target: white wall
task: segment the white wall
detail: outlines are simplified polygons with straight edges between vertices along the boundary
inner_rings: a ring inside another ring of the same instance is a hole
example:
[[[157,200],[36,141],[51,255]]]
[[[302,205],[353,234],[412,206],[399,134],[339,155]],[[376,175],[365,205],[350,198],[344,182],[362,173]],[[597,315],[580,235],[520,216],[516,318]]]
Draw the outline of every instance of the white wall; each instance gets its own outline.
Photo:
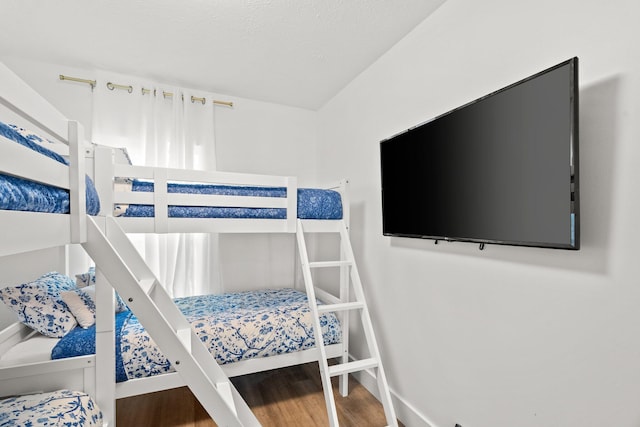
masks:
[[[317,114],[313,111],[220,94],[216,94],[216,99],[233,102],[235,107],[216,106],[215,114],[216,126],[216,145],[218,161],[218,170],[238,172],[262,173],[298,176],[302,183],[313,183],[315,176],[315,157],[309,154],[309,147],[315,147]],[[91,132],[92,100],[92,92],[88,84],[59,80],[59,74],[87,79],[96,79],[96,70],[68,67],[64,65],[47,63],[12,57],[0,57],[0,61],[4,63],[70,119],[77,120],[85,126],[85,132],[90,138]],[[97,84],[107,84],[98,80]]]
[[[297,176],[301,185],[313,185],[315,181],[315,158],[313,154],[317,136],[316,132],[317,112],[224,95],[218,95],[216,99],[235,102],[233,108],[220,106],[215,108],[216,142],[218,170],[226,171]],[[221,237],[223,282],[227,290],[269,286],[288,286],[293,278],[294,265],[293,260],[294,251],[293,236],[267,235],[252,236],[224,235]],[[69,118],[77,120],[84,125],[86,132],[90,137],[92,110],[92,92],[88,84],[58,80],[60,74],[87,79],[95,79],[96,72],[90,69],[71,68],[60,64],[45,63],[10,57],[0,59],[17,74]]]
[[[318,170],[320,178],[348,175],[352,182],[352,237],[392,389],[402,401],[397,408],[406,425],[452,427],[459,422],[463,427],[594,426],[640,426],[640,320],[639,193],[640,123],[639,119],[640,54],[638,50],[640,2],[617,0],[606,3],[576,0],[543,0],[532,2],[505,0],[450,0],[330,101],[319,113]],[[477,245],[382,237],[378,141],[576,55],[580,57],[580,146],[582,213],[582,248],[579,252],[490,245],[480,252]]]

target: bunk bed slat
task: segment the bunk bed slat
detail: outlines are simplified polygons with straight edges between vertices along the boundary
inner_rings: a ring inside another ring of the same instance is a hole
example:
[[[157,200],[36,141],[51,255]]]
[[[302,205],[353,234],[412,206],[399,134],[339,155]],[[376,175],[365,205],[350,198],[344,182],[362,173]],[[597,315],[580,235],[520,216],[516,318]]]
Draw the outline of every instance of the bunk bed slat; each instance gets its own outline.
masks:
[[[70,184],[69,179],[69,168],[65,165],[50,158],[39,154],[28,148],[7,139],[3,136],[0,136],[0,141],[2,156],[0,156],[0,169],[3,173],[20,177],[28,175],[30,180],[44,184],[55,186],[60,188],[69,189]]]
[[[260,186],[271,187],[287,187],[287,177],[271,175],[249,174],[195,170],[190,170],[171,168],[160,168],[154,167],[123,164],[114,164],[112,176],[126,178],[134,178],[153,180],[156,172],[161,169],[165,171],[167,176],[167,180],[173,182],[200,183],[211,183],[223,185],[237,185],[239,186],[254,185],[258,182]]]
[[[71,241],[71,237],[69,223],[69,215],[61,214],[47,214],[30,212],[12,211],[0,210],[0,231],[2,242],[0,246],[0,256],[22,253],[29,251],[53,247],[62,245]],[[46,221],[41,220],[43,215],[46,215]],[[34,238],[25,238],[26,233]]]
[[[167,193],[167,205],[174,206],[215,206],[241,208],[243,207],[260,208],[287,208],[287,202],[286,198],[268,197],[240,196],[214,195],[193,194]],[[131,204],[150,205],[154,204],[154,193],[135,191],[131,192],[123,191],[115,191],[113,204]]]
[[[166,232],[171,233],[211,233],[215,232],[226,233],[290,233],[288,223],[281,219],[261,219],[257,220],[228,218],[168,218],[168,227]],[[117,221],[124,231],[128,233],[154,233],[155,228],[154,223],[149,218],[119,217]]]

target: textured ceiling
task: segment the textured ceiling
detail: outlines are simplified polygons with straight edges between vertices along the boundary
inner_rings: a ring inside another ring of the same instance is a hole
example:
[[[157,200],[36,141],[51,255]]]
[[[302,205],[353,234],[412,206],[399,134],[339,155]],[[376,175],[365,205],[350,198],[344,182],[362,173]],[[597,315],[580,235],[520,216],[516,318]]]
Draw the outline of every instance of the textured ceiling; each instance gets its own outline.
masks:
[[[74,67],[105,69],[219,93],[311,109],[319,108],[436,9],[444,0],[121,0],[0,0],[0,13],[3,18],[0,41],[0,56],[10,56],[56,63]]]

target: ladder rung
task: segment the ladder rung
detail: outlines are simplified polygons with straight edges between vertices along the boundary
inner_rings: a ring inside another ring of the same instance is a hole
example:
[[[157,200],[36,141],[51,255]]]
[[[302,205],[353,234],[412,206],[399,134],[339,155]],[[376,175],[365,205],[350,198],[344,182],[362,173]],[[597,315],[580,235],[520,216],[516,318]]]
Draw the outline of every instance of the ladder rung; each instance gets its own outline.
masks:
[[[331,377],[349,373],[353,372],[362,371],[366,369],[379,366],[378,360],[373,358],[369,358],[346,363],[329,366],[329,374]]]
[[[353,262],[349,261],[325,261],[321,262],[310,262],[309,265],[310,268],[315,268],[334,267],[349,266],[353,265]]]
[[[303,227],[304,233],[339,233],[342,225],[342,221],[330,220],[301,220]]]
[[[319,313],[332,312],[343,311],[360,309],[364,308],[364,304],[361,302],[355,301],[357,302],[353,302],[330,304],[326,304],[318,305],[317,308]]]

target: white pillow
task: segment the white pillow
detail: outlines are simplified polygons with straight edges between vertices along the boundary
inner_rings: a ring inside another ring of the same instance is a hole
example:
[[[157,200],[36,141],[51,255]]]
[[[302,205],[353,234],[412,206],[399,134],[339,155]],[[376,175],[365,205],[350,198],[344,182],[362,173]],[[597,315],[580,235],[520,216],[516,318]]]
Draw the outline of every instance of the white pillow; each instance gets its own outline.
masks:
[[[90,285],[79,289],[61,292],[62,299],[69,309],[81,327],[85,329],[95,324],[95,314],[96,310],[95,299],[95,285]],[[128,309],[128,308],[120,297],[116,294],[116,303],[115,314]]]
[[[63,300],[81,327],[86,329],[95,323],[95,285],[90,285],[78,290],[70,291],[65,291],[61,293],[62,300]]]

